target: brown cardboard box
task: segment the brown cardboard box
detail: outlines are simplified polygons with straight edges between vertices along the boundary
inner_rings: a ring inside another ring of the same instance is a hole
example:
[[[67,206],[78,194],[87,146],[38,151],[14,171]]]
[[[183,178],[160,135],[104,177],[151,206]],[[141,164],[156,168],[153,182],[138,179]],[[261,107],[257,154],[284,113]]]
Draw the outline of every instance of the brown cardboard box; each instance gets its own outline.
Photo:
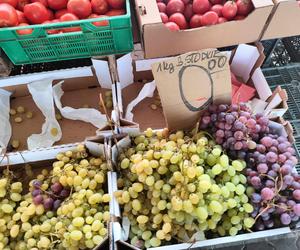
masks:
[[[270,21],[263,35],[262,40],[285,37],[300,35],[300,30],[299,26],[300,20],[300,8],[298,2],[295,0],[273,0],[274,4],[275,4],[273,13]]]
[[[255,7],[255,9],[246,19],[238,21],[232,21],[208,27],[202,27],[195,29],[185,30],[174,32],[168,30],[161,21],[158,9],[155,0],[135,0],[136,6],[137,17],[142,38],[142,41],[145,53],[145,58],[155,58],[180,54],[191,51],[208,48],[215,48],[229,46],[244,43],[254,42],[260,40],[263,30],[270,14],[274,6],[272,0],[252,0]]]
[[[10,121],[12,128],[12,134],[11,141],[15,139],[19,140],[20,144],[18,151],[27,150],[27,138],[33,134],[40,134],[45,118],[35,103],[27,88],[27,83],[23,84],[10,86],[3,88],[13,93],[10,104],[12,108],[16,109],[19,106],[23,106],[27,111],[31,111],[34,116],[30,119],[26,118],[25,114],[10,116]],[[63,85],[64,94],[62,98],[62,106],[69,106],[73,108],[82,108],[86,104],[90,108],[94,108],[99,110],[99,94],[102,93],[103,99],[106,89],[101,88],[95,76],[88,76],[84,77],[65,79]],[[62,139],[54,144],[57,145],[61,145],[79,142],[83,142],[86,137],[95,135],[97,128],[92,125],[92,124],[77,120],[71,120],[64,118],[58,121],[62,130]],[[24,120],[20,123],[14,122],[14,117],[21,116]],[[100,111],[103,115],[104,111],[101,107]],[[112,110],[108,110],[109,117]],[[57,79],[53,84],[59,82]]]

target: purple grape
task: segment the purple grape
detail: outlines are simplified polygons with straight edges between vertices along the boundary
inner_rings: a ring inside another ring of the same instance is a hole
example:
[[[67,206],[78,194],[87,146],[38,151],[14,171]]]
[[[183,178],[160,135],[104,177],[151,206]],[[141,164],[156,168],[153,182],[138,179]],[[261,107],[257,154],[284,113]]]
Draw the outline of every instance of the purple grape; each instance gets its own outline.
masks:
[[[251,117],[250,113],[246,111],[242,111],[240,114],[241,117],[244,117],[248,119]]]
[[[291,157],[292,156],[290,152],[284,152],[283,155],[285,155],[287,159]]]
[[[34,180],[32,184],[34,188],[40,188],[42,184],[42,182],[38,180]]]
[[[275,187],[275,185],[274,181],[270,180],[266,180],[265,185],[267,187],[271,188]]]
[[[255,127],[255,131],[256,133],[260,133],[261,131],[261,126],[258,124],[256,124]]]
[[[258,120],[258,123],[263,126],[268,126],[269,122],[269,119],[268,118],[263,116],[264,117],[260,117]]]
[[[225,130],[227,130],[228,131],[232,129],[232,125],[227,123],[225,125]]]
[[[242,122],[240,121],[235,121],[234,125],[234,129],[237,130],[241,130],[243,127],[244,126]]]
[[[264,163],[260,163],[259,165],[258,163],[257,170],[260,174],[264,174],[268,172],[268,168],[267,164]]]
[[[218,110],[222,112],[224,112],[228,110],[228,106],[224,104],[220,104],[218,107]]]
[[[271,147],[272,145],[272,138],[268,136],[266,136],[264,137],[259,141],[266,147]]]
[[[265,229],[265,228],[264,224],[260,221],[259,220],[256,224],[255,222],[255,228],[259,231],[261,231]]]
[[[225,128],[225,124],[222,122],[218,122],[217,127],[220,129],[224,130]]]
[[[280,170],[283,175],[291,174],[292,170],[292,167],[290,165],[284,164],[281,168]]]
[[[288,208],[286,204],[284,203],[279,203],[276,205],[278,205],[275,210],[277,214],[282,214],[286,212]]]
[[[293,155],[295,155],[296,152],[294,148],[290,147],[288,147],[287,150],[287,152],[289,152]]]
[[[221,145],[223,142],[223,138],[217,137],[215,139],[217,144]]]
[[[267,220],[265,220],[264,223],[265,227],[269,228],[273,228],[274,226],[274,221],[271,219]]]
[[[209,124],[211,121],[211,117],[209,116],[206,116],[202,117],[202,123],[207,124]]]
[[[251,118],[246,122],[246,126],[249,128],[255,128],[256,122],[254,119]]]
[[[279,136],[277,140],[278,140],[279,143],[282,143],[287,141],[287,138],[283,136]]]
[[[290,159],[295,166],[298,162],[298,160],[295,156],[291,156]]]
[[[276,153],[272,152],[268,152],[266,155],[266,159],[268,162],[275,163],[277,161],[278,157]]]
[[[285,213],[283,213],[282,215],[281,213],[280,220],[283,225],[289,225],[291,222],[291,218],[289,214]]]
[[[265,221],[269,220],[270,218],[270,214],[268,213],[263,213],[261,216],[262,220]]]
[[[237,140],[239,140],[243,139],[244,135],[242,131],[236,131],[234,134],[234,138]]]
[[[297,203],[293,200],[288,200],[287,203],[288,206],[291,207],[295,206],[296,204]]]
[[[43,202],[43,196],[42,195],[38,195],[33,198],[33,203],[36,205],[42,204]]]
[[[257,203],[261,202],[261,195],[257,193],[253,193],[251,196],[251,199],[253,203]]]
[[[265,153],[266,151],[266,147],[264,145],[260,144],[258,144],[257,147],[257,151],[260,153]]]
[[[262,154],[261,153],[258,157],[258,162],[263,163],[267,162],[266,161],[266,156]]]
[[[283,181],[284,181],[286,185],[291,185],[293,183],[294,179],[291,175],[286,175],[283,177]]]
[[[274,163],[272,166],[272,170],[276,172],[278,172],[280,169],[280,165],[278,163]]]
[[[235,117],[233,115],[229,114],[227,114],[225,118],[226,122],[229,124],[233,124],[235,120]]]
[[[277,148],[275,146],[271,146],[273,147],[270,147],[269,151],[270,151],[277,154],[278,152]]]
[[[45,209],[47,210],[51,210],[53,206],[54,201],[53,200],[52,198],[46,198],[43,203]]]
[[[244,116],[240,116],[238,120],[242,123],[245,124],[246,123],[248,119]]]
[[[300,204],[295,204],[293,207],[293,212],[298,216],[300,216]]]
[[[251,172],[249,174],[250,177],[258,176],[258,173],[255,171],[251,170]],[[255,182],[258,182],[258,180],[255,180]]]
[[[261,190],[261,195],[262,199],[268,201],[273,199],[275,195],[273,190],[269,188],[266,187]]]
[[[237,150],[241,150],[243,147],[243,143],[239,141],[237,141],[234,145],[234,149]]]
[[[223,130],[220,129],[216,131],[216,136],[219,137],[223,138],[224,136],[225,135]]]
[[[53,210],[56,211],[60,206],[62,202],[61,200],[55,200],[53,204]]]
[[[35,196],[42,194],[42,191],[39,189],[34,189],[31,193],[33,197],[37,197]]]
[[[280,143],[278,146],[278,150],[282,153],[286,152],[287,148],[287,147],[286,143]]]
[[[51,185],[51,190],[56,194],[60,193],[62,191],[63,187],[59,182],[57,182]]]
[[[272,177],[274,178],[277,177],[277,173],[275,171],[271,170],[270,170],[267,174]]]
[[[230,138],[228,137],[232,137],[233,134],[231,130],[225,130],[224,134],[225,132],[225,137]]]
[[[300,183],[296,181],[295,180],[292,184],[292,187],[295,189],[300,189]]]
[[[238,151],[237,156],[238,159],[244,159],[246,156],[246,152],[242,151]]]
[[[60,193],[59,195],[63,198],[67,198],[69,195],[70,194],[70,190],[66,189],[63,189]]]
[[[218,121],[225,121],[225,119],[226,113],[224,112],[222,112],[218,114]]]
[[[293,191],[293,196],[295,200],[300,201],[300,190],[298,189]]]

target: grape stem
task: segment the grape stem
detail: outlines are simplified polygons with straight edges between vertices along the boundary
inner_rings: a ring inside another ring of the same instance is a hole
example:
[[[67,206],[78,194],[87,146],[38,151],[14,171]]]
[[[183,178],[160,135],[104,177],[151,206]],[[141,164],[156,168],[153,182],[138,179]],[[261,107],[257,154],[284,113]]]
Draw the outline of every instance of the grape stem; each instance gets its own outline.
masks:
[[[256,222],[260,216],[270,208],[272,207],[268,205],[268,206],[261,211],[255,218],[255,224]]]
[[[270,178],[268,179],[272,179],[275,183],[276,181],[273,177],[266,174],[262,174],[264,173],[260,174],[260,176],[264,176]]]

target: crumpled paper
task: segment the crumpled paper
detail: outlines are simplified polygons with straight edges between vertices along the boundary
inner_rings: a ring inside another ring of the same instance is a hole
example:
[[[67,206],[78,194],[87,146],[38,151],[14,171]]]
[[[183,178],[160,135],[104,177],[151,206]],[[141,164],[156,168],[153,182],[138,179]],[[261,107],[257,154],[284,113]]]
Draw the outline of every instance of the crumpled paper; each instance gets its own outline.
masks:
[[[10,104],[10,100],[11,92],[5,91],[7,90],[0,89],[0,153],[3,154],[9,142],[10,138],[12,134],[12,130],[11,125],[9,119]]]
[[[27,139],[28,149],[31,150],[38,148],[45,147],[50,147],[56,142],[60,140],[62,136],[61,128],[55,117],[55,111],[54,107],[53,96],[52,83],[53,79],[42,79],[28,84],[28,89],[31,94],[33,99],[37,106],[45,117],[45,121],[42,126],[42,130],[41,134],[33,134]]]
[[[155,81],[151,81],[153,82],[146,83],[143,87],[138,95],[133,101],[129,103],[126,110],[125,119],[130,120],[128,121],[133,121],[133,115],[132,111],[136,105],[137,105],[143,100],[147,97],[153,97],[154,92],[156,88],[156,86]]]
[[[96,128],[101,128],[107,124],[107,119],[106,115],[102,114],[97,110],[92,108],[83,108],[75,109],[71,107],[65,106],[67,107],[62,107],[61,100],[62,95],[63,96],[64,92],[62,89],[63,80],[53,87],[53,95],[56,106],[59,110],[62,116],[68,119],[73,120],[79,120],[93,124]]]

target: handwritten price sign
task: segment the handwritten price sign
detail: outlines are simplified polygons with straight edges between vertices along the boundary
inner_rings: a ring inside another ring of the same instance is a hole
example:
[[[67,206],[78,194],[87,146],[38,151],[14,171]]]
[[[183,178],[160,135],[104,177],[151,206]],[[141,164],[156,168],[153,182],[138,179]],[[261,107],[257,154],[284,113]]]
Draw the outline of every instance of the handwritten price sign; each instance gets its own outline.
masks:
[[[231,80],[228,59],[226,54],[215,49],[211,49],[184,54],[152,65],[152,69],[156,83],[161,99],[167,124],[170,129],[185,129],[193,127],[198,120],[201,113],[213,102],[231,102]]]

